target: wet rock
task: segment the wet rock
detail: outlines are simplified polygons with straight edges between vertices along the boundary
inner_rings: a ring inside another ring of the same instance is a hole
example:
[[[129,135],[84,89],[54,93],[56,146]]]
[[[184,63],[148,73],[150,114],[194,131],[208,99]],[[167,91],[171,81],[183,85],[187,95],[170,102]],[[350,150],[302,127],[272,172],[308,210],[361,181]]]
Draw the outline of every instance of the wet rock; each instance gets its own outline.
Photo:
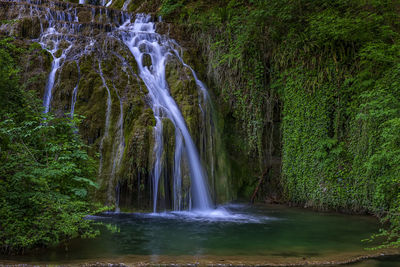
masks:
[[[19,31],[18,34],[19,36],[24,38],[35,39],[39,37],[40,35],[41,30],[40,26],[40,22],[39,18],[35,17],[33,18],[24,18],[18,22]]]
[[[152,60],[150,55],[148,54],[144,54],[143,57],[142,62],[144,67],[145,66],[150,67],[152,64]]]
[[[91,12],[87,10],[81,10],[77,15],[80,23],[81,22],[86,23],[91,22],[92,16]]]

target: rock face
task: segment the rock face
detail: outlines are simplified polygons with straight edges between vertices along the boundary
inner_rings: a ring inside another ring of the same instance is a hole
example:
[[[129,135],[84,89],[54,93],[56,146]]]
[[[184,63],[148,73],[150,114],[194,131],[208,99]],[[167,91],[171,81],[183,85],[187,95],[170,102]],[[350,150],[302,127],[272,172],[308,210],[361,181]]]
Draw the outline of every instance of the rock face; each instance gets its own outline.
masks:
[[[94,197],[107,204],[115,204],[122,209],[149,209],[153,206],[154,184],[155,147],[158,145],[154,135],[156,123],[147,87],[140,77],[137,62],[121,39],[120,26],[129,20],[135,20],[135,15],[122,11],[103,7],[45,0],[21,1],[0,0],[0,34],[16,37],[26,44],[32,44],[36,50],[34,58],[26,60],[24,65],[23,80],[30,82],[31,89],[35,89],[44,100],[44,105],[58,116],[83,116],[78,132],[91,147],[90,154],[99,156],[98,181],[100,186]],[[189,66],[183,63],[179,55],[170,55],[166,63],[165,76],[169,90],[185,120],[189,132],[199,152],[202,164],[207,173],[207,177],[213,203],[230,200],[232,196],[229,186],[229,170],[219,138],[219,134],[213,122],[214,118],[212,104],[202,98],[200,89],[194,73]],[[176,172],[176,145],[175,133],[176,129],[171,121],[163,118],[161,166],[159,189],[155,195],[158,204],[157,209],[173,209],[177,207],[174,193],[177,187],[173,177]],[[181,155],[179,169],[181,176],[181,183],[179,189],[186,202],[181,208],[188,208],[193,187],[187,161],[187,155]],[[143,57],[143,64],[151,71],[152,63],[151,57]],[[185,54],[185,50],[174,43],[175,47]],[[30,81],[32,77],[39,77],[34,81]]]

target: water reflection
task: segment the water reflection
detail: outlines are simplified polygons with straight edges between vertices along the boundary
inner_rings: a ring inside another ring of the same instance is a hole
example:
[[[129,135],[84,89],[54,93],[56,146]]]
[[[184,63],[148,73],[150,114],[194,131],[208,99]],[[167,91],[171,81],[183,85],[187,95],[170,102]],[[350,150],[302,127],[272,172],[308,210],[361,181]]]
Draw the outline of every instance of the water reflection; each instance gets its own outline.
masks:
[[[120,230],[114,233],[106,231],[96,239],[82,240],[75,240],[64,246],[17,258],[17,260],[32,261],[54,261],[77,260],[124,257],[133,255],[147,256],[149,260],[159,256],[178,256],[185,255],[210,256],[253,256],[295,258],[323,257],[327,256],[353,252],[364,253],[364,245],[361,240],[368,237],[380,227],[374,218],[362,216],[353,216],[328,213],[318,213],[306,210],[272,206],[253,207],[244,205],[228,205],[220,207],[208,214],[201,212],[169,212],[156,214],[152,213],[106,213],[96,216],[91,216],[89,219],[106,224],[111,224]]]

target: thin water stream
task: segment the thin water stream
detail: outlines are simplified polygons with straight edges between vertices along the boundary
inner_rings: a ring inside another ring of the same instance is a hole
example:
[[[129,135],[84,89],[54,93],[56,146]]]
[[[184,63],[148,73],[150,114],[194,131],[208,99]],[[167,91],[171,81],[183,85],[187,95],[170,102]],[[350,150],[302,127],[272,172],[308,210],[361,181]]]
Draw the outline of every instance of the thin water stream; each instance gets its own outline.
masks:
[[[81,77],[79,63],[77,60],[76,65],[77,63],[78,75],[78,80],[76,85],[73,90],[71,104],[71,109],[70,114],[71,118],[73,118],[75,110],[75,106],[77,98],[79,84],[80,80],[80,75]]]
[[[99,74],[101,78],[104,88],[106,88],[107,92],[107,106],[105,120],[105,128],[103,136],[100,142],[100,155],[99,172],[100,175],[102,171],[103,161],[102,153],[103,147],[103,146],[105,139],[108,138],[109,130],[110,126],[111,106],[112,106],[111,93],[109,88],[104,77],[101,66],[101,64],[99,61],[98,66]]]

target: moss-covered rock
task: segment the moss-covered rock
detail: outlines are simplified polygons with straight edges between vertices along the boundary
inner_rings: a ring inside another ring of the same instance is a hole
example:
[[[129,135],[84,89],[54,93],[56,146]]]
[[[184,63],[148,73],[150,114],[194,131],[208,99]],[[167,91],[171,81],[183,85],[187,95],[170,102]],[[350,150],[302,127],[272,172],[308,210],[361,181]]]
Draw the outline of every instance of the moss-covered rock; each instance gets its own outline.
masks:
[[[51,109],[59,116],[63,115],[70,112],[71,108],[72,94],[73,90],[77,84],[79,79],[77,62],[73,61],[70,61],[65,63],[61,69],[56,73],[57,81],[54,86],[52,91],[52,96]]]
[[[91,22],[92,17],[92,13],[88,10],[80,10],[77,14],[79,21],[80,22],[86,23]]]
[[[169,87],[171,96],[173,97],[179,108],[185,120],[189,130],[194,140],[198,140],[199,136],[199,129],[200,123],[199,123],[201,112],[199,105],[199,92],[195,81],[190,70],[182,65],[176,58],[170,57],[166,65],[166,77]]]
[[[46,85],[51,66],[52,58],[51,54],[44,50],[38,43],[29,41],[25,43],[28,53],[24,55],[21,59],[20,65],[23,66],[21,72],[23,87],[27,90],[34,90],[38,92],[38,96],[44,95],[44,90]],[[21,42],[19,45],[22,46]]]
[[[20,37],[34,39],[39,37],[40,35],[41,30],[40,21],[38,17],[34,17],[32,18],[24,18],[19,21],[19,35]]]

